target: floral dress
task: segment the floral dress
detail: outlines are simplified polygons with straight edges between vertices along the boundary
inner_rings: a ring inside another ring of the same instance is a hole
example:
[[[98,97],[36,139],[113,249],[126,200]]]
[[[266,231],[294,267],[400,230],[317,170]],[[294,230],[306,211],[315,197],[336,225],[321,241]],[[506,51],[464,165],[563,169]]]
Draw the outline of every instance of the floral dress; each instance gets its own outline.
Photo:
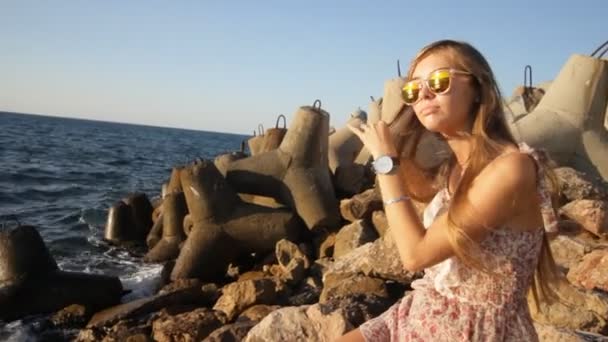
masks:
[[[543,228],[537,230],[518,232],[502,228],[495,229],[480,243],[482,259],[490,269],[497,272],[500,277],[466,266],[454,256],[426,269],[424,277],[412,282],[411,287],[415,289],[381,315],[362,324],[359,329],[366,341],[539,341],[527,305],[527,290],[535,271],[543,239]],[[557,230],[555,215],[540,166],[538,168],[538,192],[545,231]],[[425,210],[423,220],[427,229],[435,218],[448,209],[450,198],[446,188],[437,193]],[[527,153],[537,160],[542,156],[524,144],[520,144],[520,151]]]

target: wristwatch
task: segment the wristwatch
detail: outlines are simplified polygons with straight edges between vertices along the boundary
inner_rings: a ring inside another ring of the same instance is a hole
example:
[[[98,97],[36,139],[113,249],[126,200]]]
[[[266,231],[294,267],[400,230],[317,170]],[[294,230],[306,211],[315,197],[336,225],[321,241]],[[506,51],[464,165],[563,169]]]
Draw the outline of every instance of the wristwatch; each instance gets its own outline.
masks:
[[[380,156],[372,162],[372,167],[375,173],[383,175],[392,173],[396,168],[399,164],[399,158],[393,157],[385,155]]]

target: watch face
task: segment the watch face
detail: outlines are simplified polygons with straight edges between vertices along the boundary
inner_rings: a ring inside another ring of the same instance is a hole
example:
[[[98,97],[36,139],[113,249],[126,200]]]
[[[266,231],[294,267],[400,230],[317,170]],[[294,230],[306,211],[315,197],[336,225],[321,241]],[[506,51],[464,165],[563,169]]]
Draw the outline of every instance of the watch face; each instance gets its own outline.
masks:
[[[380,156],[374,163],[374,169],[375,169],[377,173],[383,174],[387,173],[391,171],[393,167],[393,163],[391,158],[387,156]]]

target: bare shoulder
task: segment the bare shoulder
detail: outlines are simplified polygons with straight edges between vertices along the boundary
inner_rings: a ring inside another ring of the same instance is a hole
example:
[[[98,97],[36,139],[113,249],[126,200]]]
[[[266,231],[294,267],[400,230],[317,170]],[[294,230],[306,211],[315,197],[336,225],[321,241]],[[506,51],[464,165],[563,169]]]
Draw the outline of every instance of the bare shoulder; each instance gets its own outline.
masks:
[[[536,165],[533,159],[528,154],[517,151],[513,151],[500,156],[491,161],[483,171],[478,176],[480,185],[489,183],[494,184],[501,184],[500,188],[507,187],[507,188],[524,190],[534,187],[536,183]]]

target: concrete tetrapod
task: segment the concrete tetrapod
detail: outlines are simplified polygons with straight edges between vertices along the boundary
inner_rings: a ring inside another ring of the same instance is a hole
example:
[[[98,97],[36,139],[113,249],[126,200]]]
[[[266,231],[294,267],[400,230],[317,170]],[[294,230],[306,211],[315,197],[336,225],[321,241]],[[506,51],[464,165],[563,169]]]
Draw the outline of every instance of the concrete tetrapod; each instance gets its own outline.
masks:
[[[375,124],[380,120],[381,116],[381,112],[383,99],[381,98],[375,100],[372,96],[372,100],[369,105],[367,123],[370,124]],[[370,161],[371,155],[368,150],[363,146],[355,160],[355,164],[366,165]]]
[[[184,169],[181,173],[181,180],[189,212],[189,220],[192,226],[184,243],[171,274],[171,279],[196,278],[213,282],[225,274],[228,264],[236,257],[242,254],[254,252],[265,253],[273,250],[277,242],[283,239],[296,240],[305,229],[301,220],[295,213],[285,209],[274,209],[242,202],[232,187],[222,176],[219,171],[211,161],[202,160],[194,163]]]
[[[340,220],[338,205],[331,179],[328,163],[328,148],[329,114],[318,106],[305,106],[298,109],[291,125],[280,146],[275,150],[233,162],[228,168],[227,181],[236,188],[238,192],[270,196],[294,209],[303,220],[308,228],[312,230],[322,227],[332,228],[338,225]]]
[[[183,224],[187,212],[187,208],[183,192],[175,192],[167,194],[163,201],[162,228],[162,237],[146,255],[143,261],[150,262],[161,262],[175,259],[179,254],[179,247],[186,237]]]
[[[253,137],[248,140],[247,142],[250,152],[252,156],[260,153],[261,150],[263,146],[265,137],[264,136],[264,129],[261,124],[259,125],[258,126],[258,134],[254,129]]]
[[[377,100],[372,100],[369,107],[370,116],[367,122],[369,124],[374,124],[381,120],[390,125],[399,117],[403,114],[408,107],[402,99],[402,89],[407,79],[400,77],[385,81],[383,97]],[[370,160],[371,155],[364,146],[356,159],[357,163],[365,165]]]
[[[329,137],[329,147],[328,156],[330,169],[333,175],[333,182],[335,189],[338,193],[344,193],[350,196],[360,192],[366,184],[366,169],[365,165],[355,163],[355,159],[362,149],[363,145],[360,139],[345,125]],[[360,109],[352,113],[346,125],[351,125],[357,127],[366,122],[367,114]]]
[[[118,303],[123,293],[123,289],[120,280],[116,277],[61,271],[52,257],[37,230],[31,226],[19,226],[10,230],[4,230],[0,232],[0,320],[11,320],[34,314],[49,313],[63,308],[71,304],[80,304],[95,311]]]
[[[270,129],[266,130],[264,137],[264,142],[263,140],[262,146],[259,152],[261,153],[271,151],[279,147],[287,131],[286,124],[286,119],[284,115],[279,115],[276,122],[275,127]],[[281,128],[279,127],[279,123],[282,118],[283,120],[283,127]]]
[[[604,124],[607,109],[608,89],[608,60],[577,54],[573,54],[567,61],[534,111],[514,123],[511,128],[517,139],[527,143],[532,147],[545,149],[558,164],[570,166],[595,176],[601,176],[604,180],[608,179],[608,131]]]
[[[109,211],[108,217],[105,229],[104,238],[109,241],[115,243],[143,242],[148,234],[153,224],[152,220],[153,208],[149,200],[145,194],[141,193],[134,193],[114,204]]]

